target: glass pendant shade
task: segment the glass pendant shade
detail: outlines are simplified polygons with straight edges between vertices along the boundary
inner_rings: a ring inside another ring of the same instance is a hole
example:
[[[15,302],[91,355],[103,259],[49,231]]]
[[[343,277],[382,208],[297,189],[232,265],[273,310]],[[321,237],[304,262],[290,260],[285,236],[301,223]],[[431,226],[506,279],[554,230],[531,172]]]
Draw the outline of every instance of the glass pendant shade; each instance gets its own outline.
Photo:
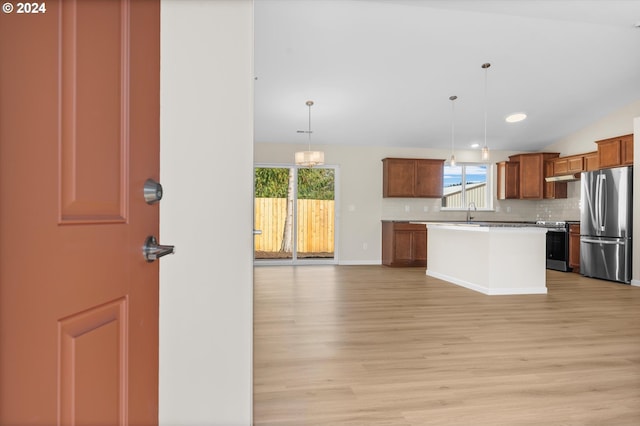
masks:
[[[481,152],[481,156],[482,160],[489,160],[490,156],[489,149],[486,145],[482,148]]]
[[[320,151],[299,151],[295,153],[295,164],[308,167],[311,167],[324,164],[324,152]]]
[[[310,142],[311,140],[311,106],[313,106],[314,102],[309,100],[310,101],[305,102],[309,109],[309,126],[307,131],[298,131],[298,133],[308,133],[308,151],[299,151],[295,153],[295,164],[299,166],[311,167],[324,164],[324,152],[320,151],[312,151]]]

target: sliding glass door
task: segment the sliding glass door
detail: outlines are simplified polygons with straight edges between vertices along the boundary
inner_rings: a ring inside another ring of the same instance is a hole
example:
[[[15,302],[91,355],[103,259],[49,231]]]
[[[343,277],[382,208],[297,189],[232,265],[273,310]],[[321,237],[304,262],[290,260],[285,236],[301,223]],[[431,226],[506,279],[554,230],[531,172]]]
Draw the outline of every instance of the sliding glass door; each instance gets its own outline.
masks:
[[[285,167],[262,166],[254,168],[254,228],[256,232],[254,243],[254,258],[257,263],[286,263],[290,264],[311,263],[336,263],[335,252],[335,197],[336,169],[331,167],[299,168],[295,166]]]

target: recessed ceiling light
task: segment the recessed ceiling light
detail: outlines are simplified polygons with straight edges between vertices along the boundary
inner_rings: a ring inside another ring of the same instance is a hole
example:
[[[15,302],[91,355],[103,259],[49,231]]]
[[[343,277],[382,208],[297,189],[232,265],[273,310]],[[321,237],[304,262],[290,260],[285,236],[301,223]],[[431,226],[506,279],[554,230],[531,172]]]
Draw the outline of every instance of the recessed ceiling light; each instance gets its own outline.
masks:
[[[527,115],[524,113],[515,113],[510,115],[505,118],[505,121],[509,123],[514,123],[519,122],[525,119],[526,119]]]
[[[471,143],[471,148],[478,148],[480,146],[479,143],[473,143],[472,145]]]

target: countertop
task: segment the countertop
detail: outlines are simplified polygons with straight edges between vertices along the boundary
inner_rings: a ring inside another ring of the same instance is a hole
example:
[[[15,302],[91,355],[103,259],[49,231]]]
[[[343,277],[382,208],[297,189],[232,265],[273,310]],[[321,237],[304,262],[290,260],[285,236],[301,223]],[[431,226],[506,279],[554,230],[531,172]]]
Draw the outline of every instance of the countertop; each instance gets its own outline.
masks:
[[[466,226],[481,227],[537,227],[536,222],[516,221],[473,221],[475,220],[467,221],[447,221],[430,220],[426,221],[409,221],[409,223],[417,224],[434,225]]]

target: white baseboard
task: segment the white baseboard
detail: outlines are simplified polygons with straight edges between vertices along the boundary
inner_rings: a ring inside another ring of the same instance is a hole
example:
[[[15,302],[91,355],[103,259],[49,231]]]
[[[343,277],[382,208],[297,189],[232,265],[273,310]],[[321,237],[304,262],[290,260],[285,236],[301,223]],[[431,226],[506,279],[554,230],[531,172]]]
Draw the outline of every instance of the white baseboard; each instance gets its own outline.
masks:
[[[337,263],[340,265],[382,265],[381,260],[341,260]]]
[[[640,287],[640,280],[631,280],[631,283],[629,283],[633,286],[637,286]]]
[[[507,287],[505,288],[490,288],[443,274],[431,271],[427,269],[426,275],[446,281],[456,285],[460,286],[488,295],[512,295],[535,294],[547,294],[547,288],[532,287],[512,288]]]

